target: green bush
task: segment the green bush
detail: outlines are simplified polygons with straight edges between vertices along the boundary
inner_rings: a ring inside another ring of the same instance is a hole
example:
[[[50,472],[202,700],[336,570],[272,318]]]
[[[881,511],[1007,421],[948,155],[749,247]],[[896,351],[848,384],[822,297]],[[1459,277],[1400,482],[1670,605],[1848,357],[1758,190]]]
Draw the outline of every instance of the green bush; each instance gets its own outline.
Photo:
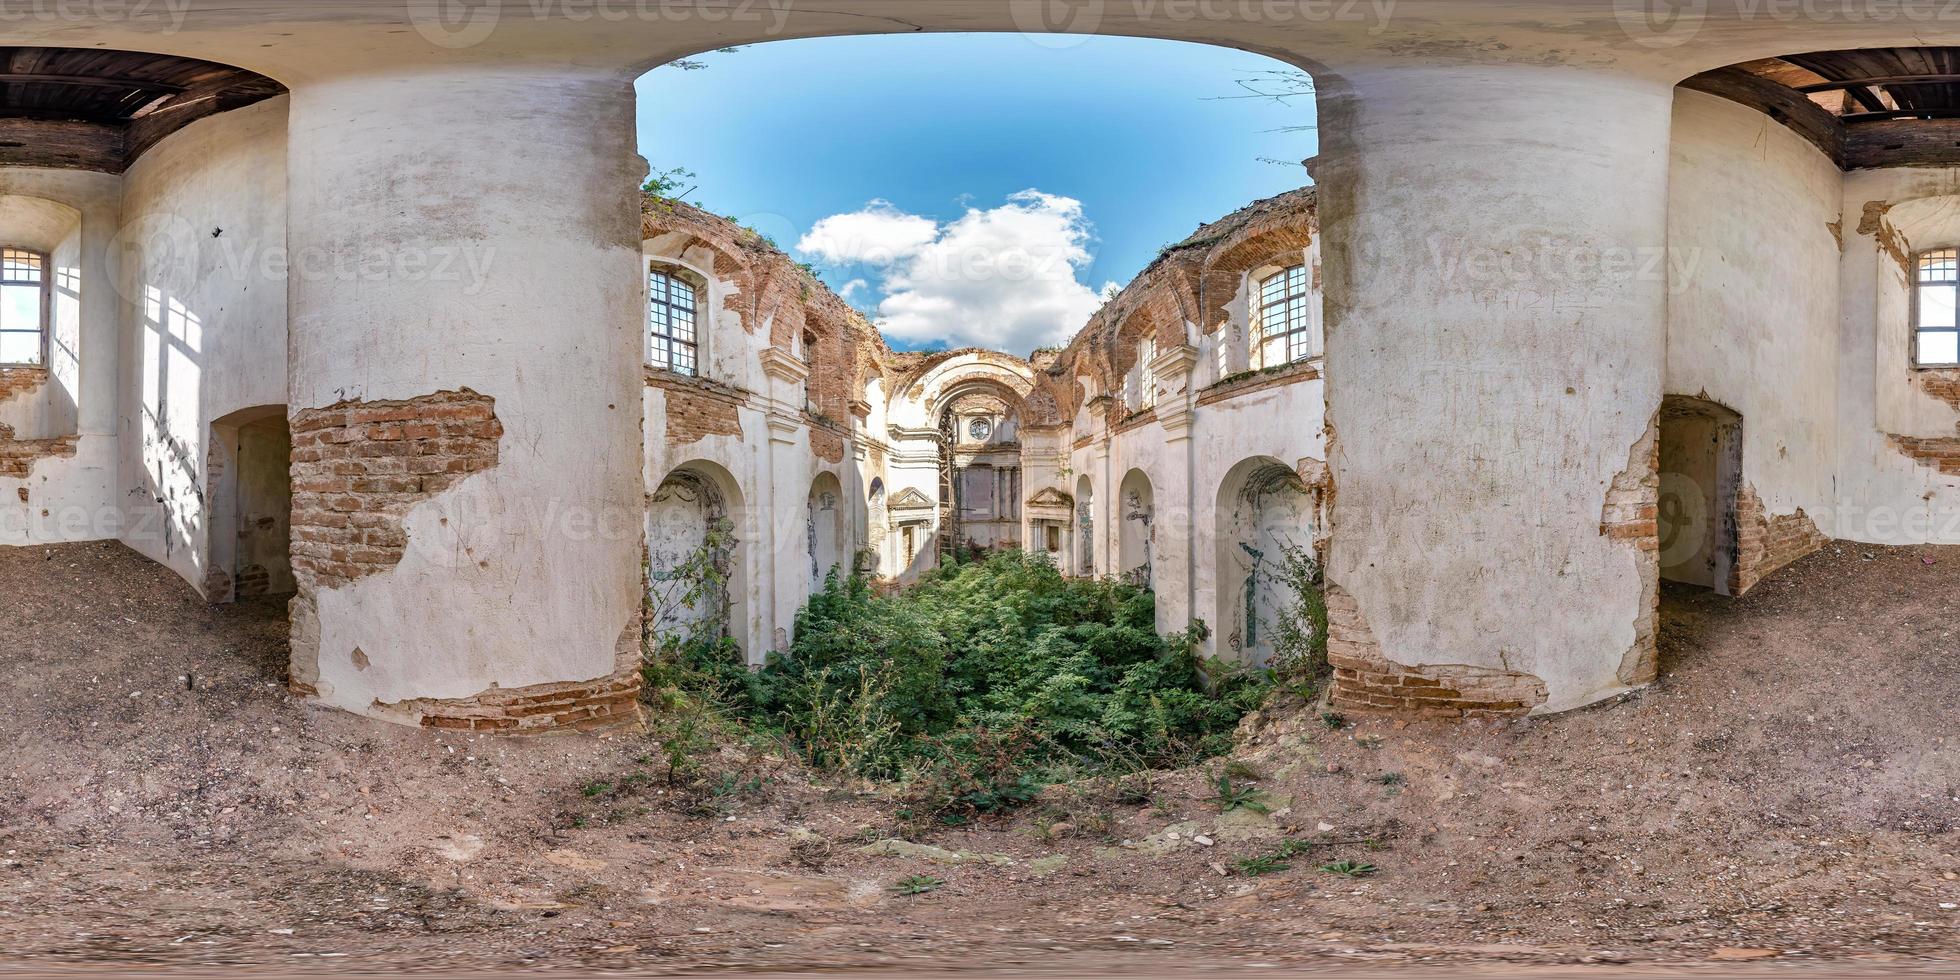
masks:
[[[735,691],[724,672],[709,671],[751,721],[781,732],[814,764],[877,778],[920,777],[920,772],[975,769],[978,733],[1013,737],[1020,778],[1182,765],[1229,749],[1233,726],[1265,695],[1264,676],[1198,658],[1201,631],[1162,637],[1155,632],[1153,595],[1117,582],[1064,579],[1048,558],[1011,551],[976,562],[949,564],[906,593],[879,597],[859,577],[833,577],[798,617],[794,645]],[[966,785],[957,795],[984,812],[993,796],[1014,797],[1014,785]]]
[[[1155,632],[1153,595],[1113,580],[1064,579],[1047,557],[1009,551],[979,560],[953,560],[907,592],[880,596],[860,577],[834,574],[798,615],[793,648],[756,671],[748,670],[739,651],[715,629],[650,645],[648,685],[669,708],[707,705],[759,735],[780,739],[816,767],[905,783],[908,810],[952,821],[1012,809],[1032,799],[1045,782],[1182,766],[1229,751],[1234,727],[1269,690],[1268,674],[1199,657],[1203,626],[1164,638]]]

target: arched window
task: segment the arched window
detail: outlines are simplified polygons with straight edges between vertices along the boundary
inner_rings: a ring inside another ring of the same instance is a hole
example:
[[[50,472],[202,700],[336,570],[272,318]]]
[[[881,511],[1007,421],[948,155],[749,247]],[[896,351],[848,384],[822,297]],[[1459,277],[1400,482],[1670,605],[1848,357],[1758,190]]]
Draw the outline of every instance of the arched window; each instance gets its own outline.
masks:
[[[1915,342],[1915,363],[1920,366],[1960,366],[1960,248],[1939,248],[1922,252],[1917,256],[1914,304]]]
[[[1259,280],[1259,313],[1253,334],[1252,368],[1257,369],[1269,368],[1308,359],[1316,355],[1311,319],[1311,281],[1306,265],[1292,266]]]
[[[693,285],[667,268],[654,264],[649,266],[648,280],[650,355],[651,366],[690,376],[697,374],[698,356],[698,292]]]
[[[48,293],[47,259],[44,254],[19,248],[0,248],[0,366],[42,366],[46,361]]]

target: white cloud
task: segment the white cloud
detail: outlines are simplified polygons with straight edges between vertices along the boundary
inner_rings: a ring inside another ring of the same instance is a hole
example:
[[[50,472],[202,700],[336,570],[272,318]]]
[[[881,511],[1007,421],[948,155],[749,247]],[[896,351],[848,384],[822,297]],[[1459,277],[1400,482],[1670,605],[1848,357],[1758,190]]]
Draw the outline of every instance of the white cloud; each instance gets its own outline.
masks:
[[[983,347],[1023,354],[1039,346],[1065,344],[1101,304],[1097,292],[1078,280],[1077,273],[1090,264],[1093,232],[1079,201],[1028,189],[1010,196],[1005,204],[991,209],[969,208],[962,217],[944,226],[877,200],[859,212],[824,218],[798,245],[798,251],[832,261],[855,261],[874,268],[885,296],[878,309],[886,334],[897,341]]]
[[[868,288],[870,282],[863,278],[854,278],[842,286],[838,293],[841,298],[848,300],[861,290]]]
[[[830,216],[819,221],[795,245],[799,252],[835,263],[888,266],[912,254],[936,238],[939,232],[938,223],[928,218],[904,213],[886,201],[875,200],[859,211]]]

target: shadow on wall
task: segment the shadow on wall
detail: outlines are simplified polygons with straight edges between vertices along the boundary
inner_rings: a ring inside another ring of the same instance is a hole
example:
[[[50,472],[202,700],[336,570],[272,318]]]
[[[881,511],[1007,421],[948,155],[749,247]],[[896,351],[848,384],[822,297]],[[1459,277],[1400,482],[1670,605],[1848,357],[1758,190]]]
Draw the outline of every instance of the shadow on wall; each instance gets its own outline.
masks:
[[[139,308],[137,371],[140,378],[138,471],[144,481],[130,491],[132,509],[138,509],[124,538],[136,549],[181,573],[202,565],[208,578],[212,568],[208,552],[199,547],[208,523],[203,508],[203,482],[197,447],[204,440],[200,427],[202,317],[155,286],[143,286]],[[178,560],[180,546],[191,549],[187,559]]]

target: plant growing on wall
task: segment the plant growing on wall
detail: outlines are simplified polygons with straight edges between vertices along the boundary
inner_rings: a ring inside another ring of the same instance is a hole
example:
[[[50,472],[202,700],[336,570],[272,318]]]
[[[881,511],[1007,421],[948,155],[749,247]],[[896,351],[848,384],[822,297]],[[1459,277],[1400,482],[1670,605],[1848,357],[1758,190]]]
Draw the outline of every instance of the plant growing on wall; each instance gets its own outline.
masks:
[[[1289,542],[1280,551],[1278,576],[1280,585],[1292,596],[1286,606],[1271,624],[1275,654],[1271,669],[1279,683],[1306,691],[1327,673],[1327,612],[1321,563],[1310,549]]]

